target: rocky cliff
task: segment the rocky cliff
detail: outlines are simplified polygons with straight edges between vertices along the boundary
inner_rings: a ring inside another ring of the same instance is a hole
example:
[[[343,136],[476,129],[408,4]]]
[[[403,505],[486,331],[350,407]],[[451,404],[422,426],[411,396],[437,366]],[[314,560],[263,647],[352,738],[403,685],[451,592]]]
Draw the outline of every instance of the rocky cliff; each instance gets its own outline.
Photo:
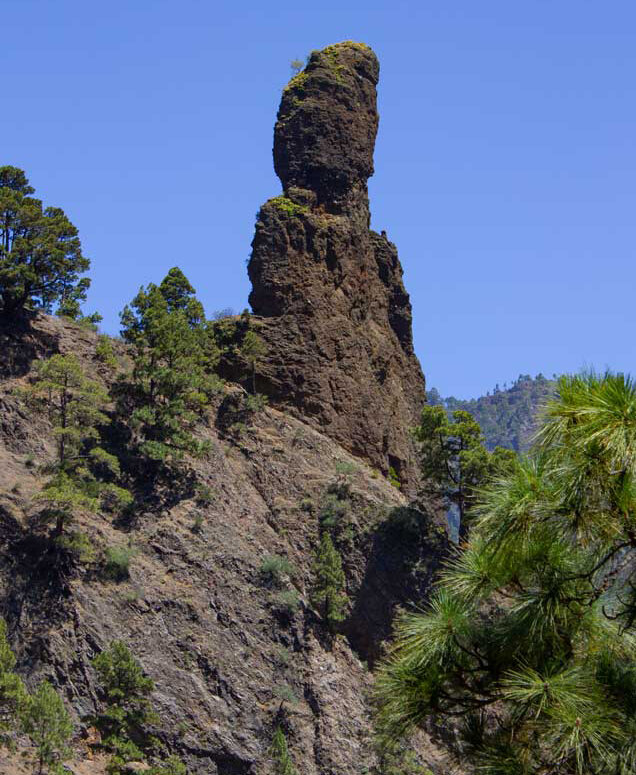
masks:
[[[261,333],[269,348],[259,372],[258,384],[278,405],[285,406],[385,474],[392,468],[408,490],[417,479],[409,436],[425,398],[425,381],[413,350],[410,301],[402,280],[402,270],[395,247],[384,235],[371,231],[367,181],[373,173],[373,154],[378,122],[376,99],[379,65],[375,54],[363,44],[345,42],[312,53],[304,70],[293,78],[283,92],[274,133],[274,165],[283,186],[283,194],[265,202],[259,213],[248,272],[254,288],[249,298],[254,313],[262,318]]]
[[[369,695],[373,666],[390,631],[395,608],[424,599],[448,540],[433,511],[412,509],[406,494],[416,480],[408,431],[424,398],[424,381],[412,348],[410,308],[395,247],[370,229],[366,181],[373,170],[378,62],[368,47],[346,42],[315,53],[284,92],[276,126],[274,156],[285,194],[266,203],[259,214],[249,269],[256,326],[268,346],[256,365],[256,386],[272,398],[269,407],[249,399],[240,382],[252,382],[237,363],[224,363],[226,381],[196,432],[211,448],[204,458],[185,462],[168,477],[154,481],[126,446],[128,418],[112,407],[108,446],[122,461],[124,482],[134,496],[134,507],[123,517],[104,512],[81,514],[73,527],[88,549],[80,556],[62,550],[37,522],[37,495],[55,447],[49,418],[24,405],[15,389],[27,382],[36,362],[57,352],[76,354],[85,372],[111,389],[131,365],[124,345],[115,341],[116,365],[99,361],[96,334],[44,314],[0,330],[0,613],[7,621],[20,672],[30,686],[47,676],[61,692],[76,722],[75,757],[67,766],[78,775],[102,775],[106,760],[91,744],[90,718],[101,705],[91,659],[114,639],[124,639],[157,686],[153,699],[161,717],[155,733],[161,744],[184,759],[191,775],[266,775],[274,770],[268,750],[275,727],[281,725],[301,775],[383,775],[373,747]],[[330,632],[311,603],[312,565],[321,522],[326,519],[344,563],[348,607],[337,634]],[[108,550],[124,547],[130,557],[129,575],[115,580],[105,572]],[[417,743],[417,756],[438,775],[446,771],[440,753],[424,738]],[[0,749],[0,771],[12,775],[25,771],[23,761]],[[383,475],[393,467],[405,486],[396,489]],[[278,558],[279,572],[271,574],[271,558]]]
[[[272,771],[268,751],[275,724],[284,726],[292,754],[302,775],[350,775],[376,771],[368,695],[373,680],[369,669],[389,632],[395,607],[423,599],[446,544],[445,533],[428,514],[411,510],[403,495],[376,472],[312,426],[275,408],[248,410],[243,389],[229,383],[212,406],[198,433],[212,445],[208,456],[150,490],[143,469],[128,468],[126,475],[136,501],[129,518],[114,520],[108,513],[85,513],[73,525],[93,546],[93,556],[81,560],[63,555],[34,521],[38,509],[33,497],[43,485],[43,470],[55,451],[48,418],[25,407],[16,394],[36,360],[57,352],[77,354],[86,372],[109,385],[127,365],[125,349],[118,350],[119,368],[105,367],[96,356],[96,336],[60,319],[41,316],[26,331],[0,333],[0,613],[7,621],[20,672],[31,687],[43,676],[53,681],[72,710],[78,731],[71,771],[82,775],[103,773],[106,760],[88,746],[90,717],[100,705],[91,659],[116,637],[125,640],[156,684],[155,701],[161,720],[155,733],[165,746],[185,758],[191,775],[263,775]],[[333,536],[344,559],[350,603],[339,635],[331,637],[309,602],[313,556],[321,517],[328,508],[338,514]],[[112,547],[131,548],[130,578],[114,582],[104,571],[104,554]],[[265,559],[282,556],[290,566],[282,578],[273,581],[263,570]],[[21,763],[0,750],[0,772],[23,773]],[[425,743],[421,753],[434,767],[438,753]]]

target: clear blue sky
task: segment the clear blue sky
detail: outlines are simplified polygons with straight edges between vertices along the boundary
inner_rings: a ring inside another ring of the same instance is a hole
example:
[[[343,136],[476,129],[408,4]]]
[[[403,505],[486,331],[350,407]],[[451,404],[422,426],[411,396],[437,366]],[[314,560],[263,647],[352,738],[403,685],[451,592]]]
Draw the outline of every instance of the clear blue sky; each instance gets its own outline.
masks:
[[[3,0],[0,11],[2,92],[0,163],[23,167],[45,203],[63,207],[80,230],[93,281],[87,308],[101,311],[107,332],[118,331],[118,312],[143,283],[160,280],[170,266],[179,265],[191,279],[208,310],[246,307],[249,288],[245,270],[258,205],[281,190],[271,160],[272,132],[281,89],[290,76],[289,61],[334,42],[351,38],[371,44],[381,59],[380,120],[375,176],[370,181],[373,226],[397,243],[413,305],[416,349],[430,384],[448,396],[471,397],[524,373],[574,371],[586,364],[636,372],[635,322],[636,250],[636,3],[594,0],[351,2],[148,0]]]

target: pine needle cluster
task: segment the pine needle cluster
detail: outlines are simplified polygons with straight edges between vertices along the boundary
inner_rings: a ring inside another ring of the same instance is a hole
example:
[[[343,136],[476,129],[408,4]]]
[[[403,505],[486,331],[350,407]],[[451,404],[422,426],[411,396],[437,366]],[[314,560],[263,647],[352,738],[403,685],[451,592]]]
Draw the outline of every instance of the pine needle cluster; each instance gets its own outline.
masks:
[[[636,773],[636,447],[636,384],[624,374],[586,374],[561,379],[530,454],[512,471],[492,481],[479,495],[470,541],[447,568],[425,613],[409,613],[400,618],[392,651],[377,680],[378,728],[382,743],[389,747],[426,722],[449,725],[457,732],[457,752],[468,771],[485,775],[522,775],[538,773],[566,775]]]

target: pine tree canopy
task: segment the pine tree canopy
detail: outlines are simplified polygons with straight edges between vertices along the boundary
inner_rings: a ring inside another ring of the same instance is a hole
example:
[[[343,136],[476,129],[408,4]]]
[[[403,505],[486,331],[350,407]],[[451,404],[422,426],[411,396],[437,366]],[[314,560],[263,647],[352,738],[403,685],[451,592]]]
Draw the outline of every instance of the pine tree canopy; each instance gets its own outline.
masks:
[[[106,410],[110,403],[109,395],[102,384],[86,376],[78,359],[73,355],[57,354],[37,365],[32,383],[21,392],[30,403],[41,405],[46,411],[53,427],[53,433],[57,443],[57,459],[50,469],[51,476],[36,500],[45,504],[48,515],[56,520],[56,533],[61,533],[66,523],[77,510],[96,510],[100,504],[124,506],[131,501],[131,495],[115,483],[120,474],[119,460],[101,445],[100,427],[110,423]]]
[[[198,419],[202,416],[211,394],[218,390],[219,382],[213,372],[219,355],[212,328],[205,319],[203,308],[187,278],[175,266],[159,286],[152,284],[142,289],[121,314],[122,336],[131,346],[134,363],[133,375],[134,405],[131,419],[139,438],[139,447],[148,458],[158,461],[181,458],[185,452],[200,456],[206,447],[196,440],[193,431]]]
[[[484,438],[479,425],[468,411],[455,410],[450,418],[443,405],[429,405],[423,407],[419,425],[413,429],[413,435],[418,444],[419,458],[423,480],[422,488],[425,493],[440,496],[444,501],[447,508],[453,505],[457,507],[459,514],[459,537],[463,540],[467,537],[470,524],[470,509],[480,486],[493,475],[513,470],[517,462],[517,456],[513,451],[499,447],[489,453],[484,444]]]
[[[548,773],[566,775],[636,773],[636,445],[636,385],[623,374],[561,377],[531,453],[512,471],[495,478],[478,496],[470,540],[446,569],[425,613],[407,613],[399,619],[394,646],[377,679],[378,729],[383,743],[389,747],[423,723],[445,724],[457,736],[456,752],[469,772],[497,775]]]
[[[62,773],[60,762],[70,754],[68,744],[73,731],[73,724],[61,698],[49,682],[43,682],[32,695],[28,697],[21,711],[21,723],[22,731],[30,737],[35,749],[35,756],[38,767],[38,775],[44,772],[45,765],[48,772]]]
[[[22,170],[9,166],[1,166],[0,171],[0,313],[7,317],[26,308],[39,308],[50,312],[55,304],[58,312],[73,318],[79,315],[79,303],[85,299],[90,280],[79,277],[89,269],[90,261],[82,253],[78,231],[59,207],[43,207],[42,201],[31,196],[34,192]]]
[[[314,604],[321,612],[329,627],[333,628],[336,624],[344,619],[344,613],[348,601],[345,591],[345,576],[342,566],[341,558],[328,531],[322,533],[320,543],[317,549],[314,564],[314,583],[312,591],[312,600]]]

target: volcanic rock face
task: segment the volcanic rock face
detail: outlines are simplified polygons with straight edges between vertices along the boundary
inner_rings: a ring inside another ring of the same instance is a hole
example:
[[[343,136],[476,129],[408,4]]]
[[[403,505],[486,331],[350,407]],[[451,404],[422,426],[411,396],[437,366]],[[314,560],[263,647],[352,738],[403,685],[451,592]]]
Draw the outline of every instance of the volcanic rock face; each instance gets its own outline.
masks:
[[[197,430],[210,447],[207,455],[150,488],[145,467],[126,467],[135,504],[128,519],[90,510],[77,516],[72,527],[94,547],[94,559],[73,560],[30,520],[55,452],[55,439],[47,416],[19,399],[29,368],[55,352],[77,356],[86,374],[111,388],[119,372],[96,357],[97,335],[65,320],[39,315],[28,334],[0,329],[9,358],[0,358],[0,614],[7,622],[20,673],[31,689],[43,678],[49,679],[61,694],[75,722],[74,754],[68,771],[77,775],[105,775],[108,758],[89,748],[93,715],[103,707],[91,659],[114,639],[124,639],[156,684],[153,701],[160,718],[155,732],[161,743],[187,763],[189,775],[272,775],[276,770],[268,752],[274,729],[282,725],[298,772],[307,775],[379,775],[369,703],[372,675],[360,659],[372,666],[390,632],[394,609],[424,599],[447,548],[445,533],[428,514],[411,510],[404,495],[333,441],[304,422],[271,406],[248,412],[245,390],[228,383]],[[312,603],[314,551],[319,539],[320,515],[336,496],[339,509],[333,540],[342,556],[349,602],[341,637],[332,638]],[[129,578],[116,581],[103,572],[102,555],[109,547],[134,546]],[[418,756],[438,775],[449,771],[438,750],[425,739],[416,745]],[[25,760],[0,746],[0,774],[26,775]],[[292,570],[277,581],[263,572],[264,559],[286,557]],[[126,346],[113,342],[121,367],[128,363]],[[21,340],[26,344],[19,359],[12,356]],[[339,467],[356,471],[354,475],[340,474]],[[113,425],[127,420],[115,414]],[[122,461],[126,450],[115,447]],[[196,492],[211,494],[201,501]]]
[[[384,236],[371,231],[366,179],[373,173],[373,152],[378,122],[375,96],[380,66],[372,50],[361,44],[346,42],[313,53],[304,71],[295,76],[284,90],[275,127],[274,163],[285,193],[265,203],[259,212],[249,269],[253,290],[249,299],[255,315],[262,317],[260,331],[269,349],[259,370],[257,386],[275,402],[289,406],[354,453],[386,473],[392,466],[409,490],[417,477],[408,433],[425,399],[425,382],[412,346],[411,307],[395,246]]]

